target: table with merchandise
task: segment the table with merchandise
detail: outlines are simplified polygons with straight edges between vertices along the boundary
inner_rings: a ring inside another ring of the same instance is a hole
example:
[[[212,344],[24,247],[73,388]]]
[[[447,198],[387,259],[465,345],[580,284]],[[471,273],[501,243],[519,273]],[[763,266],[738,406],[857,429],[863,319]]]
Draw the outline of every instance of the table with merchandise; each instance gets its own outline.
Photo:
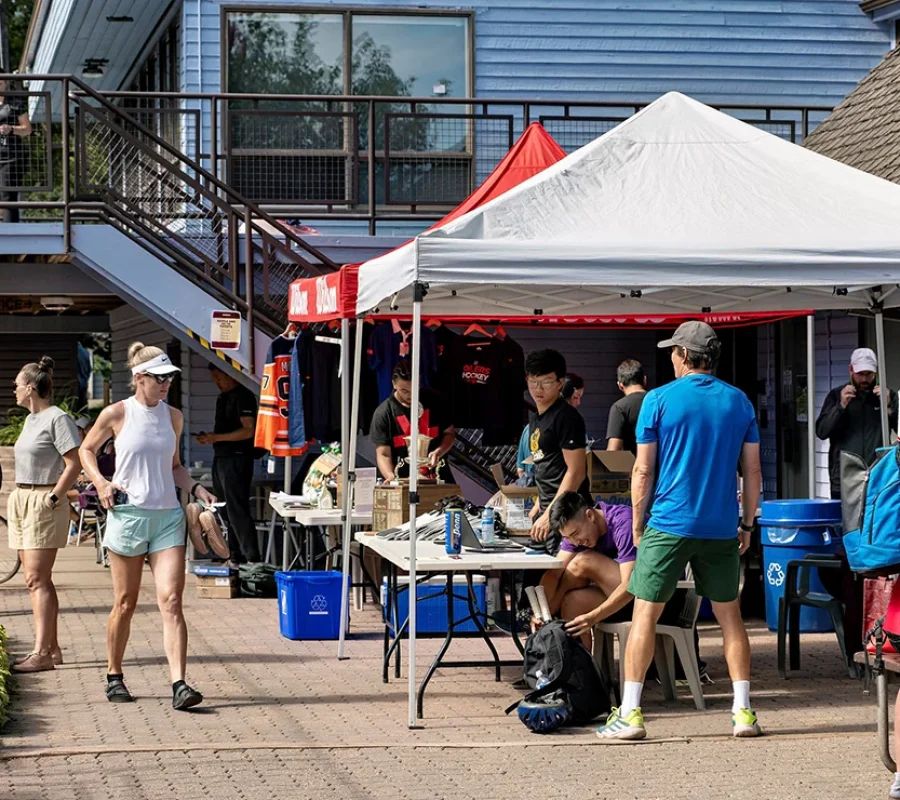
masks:
[[[561,560],[545,553],[526,550],[487,552],[469,552],[464,550],[458,555],[447,554],[444,545],[429,541],[418,541],[416,558],[417,584],[437,576],[446,576],[446,586],[440,590],[417,600],[419,606],[425,600],[441,597],[446,598],[447,614],[447,631],[443,642],[419,686],[417,694],[417,717],[422,718],[425,691],[436,670],[449,668],[494,667],[496,682],[501,680],[501,667],[521,667],[522,660],[502,660],[485,626],[489,614],[477,610],[473,580],[474,574],[497,571],[510,578],[510,634],[520,653],[524,651],[518,637],[515,580],[516,571],[559,569],[564,566]],[[399,626],[398,591],[398,572],[409,570],[409,540],[388,540],[370,532],[357,532],[354,540],[382,558],[387,566],[387,596],[391,608],[386,609],[384,627],[383,682],[389,682],[390,661],[393,656],[395,677],[400,677],[400,643],[408,628],[408,617]],[[471,620],[490,652],[491,660],[444,661],[453,638],[455,628]],[[466,600],[469,616],[462,619],[454,619],[454,599]],[[465,598],[454,593],[454,577],[460,573],[466,578]]]

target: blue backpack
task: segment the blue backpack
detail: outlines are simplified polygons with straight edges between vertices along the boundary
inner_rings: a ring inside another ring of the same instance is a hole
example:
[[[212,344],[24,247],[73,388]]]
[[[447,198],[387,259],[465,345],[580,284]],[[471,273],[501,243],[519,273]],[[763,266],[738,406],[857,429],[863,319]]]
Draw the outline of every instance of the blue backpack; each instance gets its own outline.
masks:
[[[878,451],[878,460],[868,468],[857,455],[841,453],[841,476],[844,528],[843,542],[851,570],[871,576],[887,576],[900,572],[900,448],[894,447]]]

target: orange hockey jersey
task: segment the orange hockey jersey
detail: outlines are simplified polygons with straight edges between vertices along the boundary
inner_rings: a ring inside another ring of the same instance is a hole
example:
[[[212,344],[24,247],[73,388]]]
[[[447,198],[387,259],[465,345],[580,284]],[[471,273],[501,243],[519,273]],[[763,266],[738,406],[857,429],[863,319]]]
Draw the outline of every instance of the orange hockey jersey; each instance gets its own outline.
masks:
[[[288,433],[291,357],[294,341],[283,336],[274,338],[267,354],[260,389],[259,408],[255,436],[255,446],[269,451],[271,455],[278,457],[303,455],[307,450],[307,446],[290,448]]]

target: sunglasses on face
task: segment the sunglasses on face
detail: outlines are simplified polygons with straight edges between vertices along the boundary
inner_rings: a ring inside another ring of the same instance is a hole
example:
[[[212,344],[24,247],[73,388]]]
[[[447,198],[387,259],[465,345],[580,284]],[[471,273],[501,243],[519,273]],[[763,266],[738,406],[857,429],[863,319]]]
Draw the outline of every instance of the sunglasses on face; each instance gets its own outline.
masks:
[[[150,378],[154,379],[158,385],[162,385],[170,383],[174,380],[174,374],[162,375],[152,375],[144,372],[144,376]]]

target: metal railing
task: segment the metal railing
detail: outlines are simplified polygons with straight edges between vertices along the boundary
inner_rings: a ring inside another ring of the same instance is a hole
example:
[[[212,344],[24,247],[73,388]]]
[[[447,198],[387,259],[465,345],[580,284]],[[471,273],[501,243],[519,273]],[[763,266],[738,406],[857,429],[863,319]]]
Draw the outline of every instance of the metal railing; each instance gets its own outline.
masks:
[[[274,335],[286,327],[288,286],[296,278],[335,270],[339,266],[293,231],[202,167],[197,158],[200,149],[191,146],[191,130],[198,131],[200,118],[196,111],[168,108],[127,108],[112,102],[72,76],[16,76],[23,81],[41,80],[45,88],[40,92],[21,92],[32,116],[39,105],[47,109],[50,95],[58,89],[60,108],[57,119],[71,121],[65,125],[58,123],[60,146],[55,148],[52,136],[42,135],[47,167],[37,171],[33,165],[45,163],[33,157],[27,163],[26,180],[8,189],[43,193],[48,199],[0,202],[0,207],[24,210],[26,215],[42,218],[39,212],[62,211],[66,248],[70,247],[72,218],[101,220],[119,228],[174,268],[247,318],[251,335],[256,326]],[[53,126],[46,111],[41,130],[49,132]],[[26,182],[29,174],[40,174],[42,183]],[[24,143],[32,151],[37,144],[33,136]]]
[[[103,95],[113,102],[145,109],[156,107],[196,114],[205,123],[185,127],[187,134],[173,144],[200,153],[199,162],[237,192],[280,216],[301,217],[304,221],[333,220],[362,224],[369,234],[375,234],[379,223],[424,222],[437,219],[464,200],[496,166],[530,122],[540,121],[566,152],[573,152],[645,107],[645,103],[468,98],[404,98],[376,96],[270,95],[249,94],[108,92]],[[722,111],[797,144],[832,110],[824,106],[733,105],[714,106]]]

